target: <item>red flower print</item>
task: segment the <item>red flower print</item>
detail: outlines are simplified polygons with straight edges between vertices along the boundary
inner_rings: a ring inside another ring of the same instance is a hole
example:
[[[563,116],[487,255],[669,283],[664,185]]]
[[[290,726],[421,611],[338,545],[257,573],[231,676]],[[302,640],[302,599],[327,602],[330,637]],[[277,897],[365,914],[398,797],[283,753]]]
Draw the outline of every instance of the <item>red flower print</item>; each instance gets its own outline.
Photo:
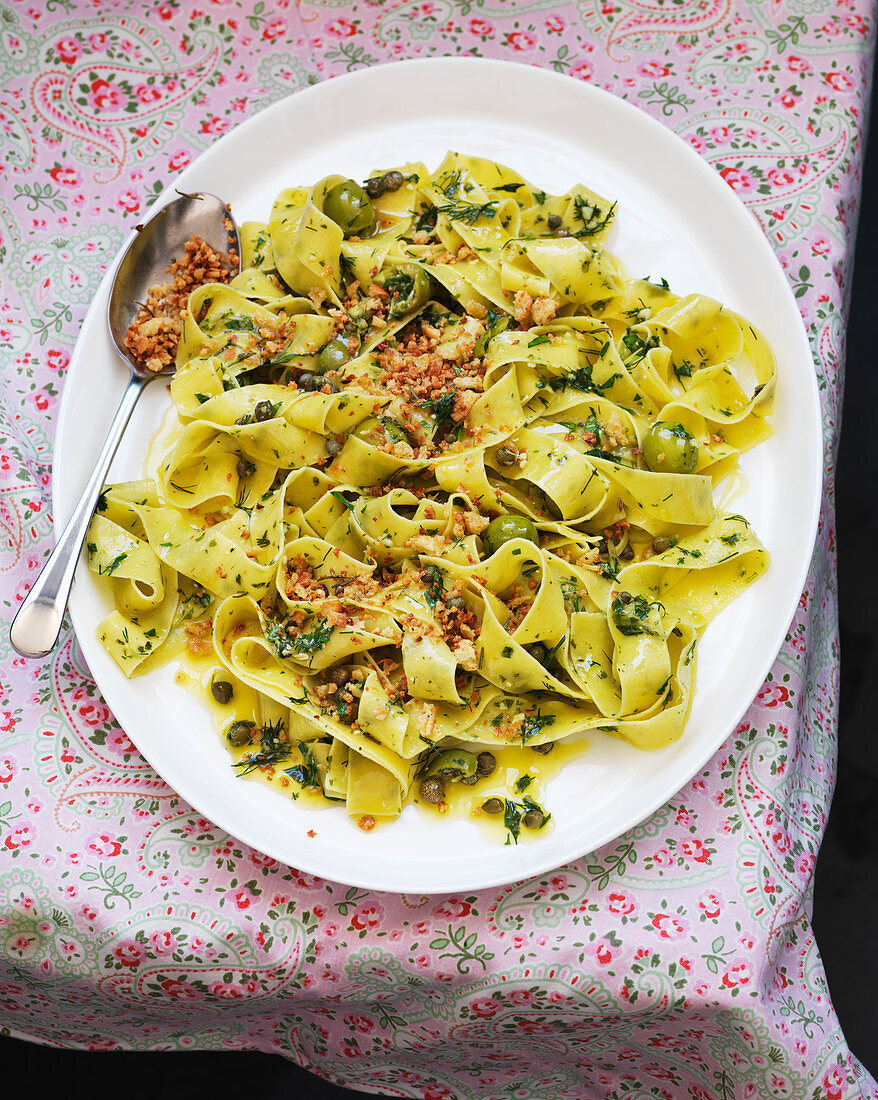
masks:
[[[106,34],[102,32],[96,32],[88,35],[88,42],[91,49],[96,52],[106,49],[108,45],[108,38]]]
[[[377,927],[385,915],[382,907],[376,903],[360,905],[355,911],[351,919],[351,926],[358,931],[363,931]]]
[[[607,901],[607,908],[612,914],[629,916],[635,913],[637,909],[637,904],[635,900],[620,890],[609,894]]]
[[[134,88],[134,94],[139,103],[146,105],[156,102],[161,99],[161,92],[159,88],[154,85],[142,84]]]
[[[787,59],[787,66],[790,72],[799,73],[805,73],[811,71],[811,64],[805,59],[796,55],[790,54]]]
[[[524,1006],[532,1003],[534,999],[534,995],[531,990],[523,989],[513,989],[508,992],[505,999],[511,1004],[518,1007]]]
[[[535,37],[527,32],[519,31],[514,31],[507,34],[507,41],[516,51],[522,51],[531,49],[536,45],[536,41]]]
[[[447,1086],[439,1084],[430,1084],[425,1087],[424,1096],[424,1100],[447,1100],[452,1096],[452,1092]]]
[[[57,42],[55,46],[56,53],[61,61],[67,64],[73,64],[83,52],[83,45],[76,39],[72,37],[64,37]]]
[[[167,995],[175,999],[184,1000],[189,1000],[196,999],[198,995],[197,991],[191,986],[184,981],[172,978],[167,978],[159,984]]]
[[[554,14],[548,17],[545,22],[545,25],[548,30],[553,33],[562,33],[567,25],[564,20],[560,15]]]
[[[338,19],[327,25],[327,32],[341,38],[351,37],[357,34],[357,25],[349,20],[343,19]]]
[[[16,774],[16,765],[14,760],[8,757],[0,760],[0,783],[10,783]]]
[[[847,1090],[848,1083],[846,1075],[841,1067],[836,1065],[828,1068],[824,1074],[823,1083],[826,1095],[826,1100],[842,1100]]]
[[[837,92],[844,92],[849,91],[854,87],[852,78],[846,73],[834,71],[825,73],[824,78],[825,82]]]
[[[286,24],[282,17],[278,16],[274,16],[273,18],[269,19],[263,29],[262,34],[263,38],[270,41],[283,36],[286,32]]]
[[[133,968],[138,966],[144,954],[144,951],[141,945],[132,941],[117,945],[113,950],[112,954],[121,965],[126,967]]]
[[[500,1008],[499,1001],[489,997],[482,997],[470,1002],[469,1008],[471,1015],[481,1019],[486,1019],[491,1018],[496,1015]]]
[[[59,165],[56,164],[49,172],[51,178],[57,183],[62,186],[74,187],[79,186],[81,182],[81,178],[78,172],[72,167]]]
[[[467,902],[455,897],[445,900],[437,907],[436,914],[441,917],[449,919],[459,919],[469,915],[472,906]]]
[[[698,902],[699,907],[707,918],[711,919],[715,919],[719,917],[722,911],[723,905],[723,897],[713,892],[706,892],[699,897]]]
[[[683,918],[665,913],[656,913],[652,919],[652,925],[662,938],[676,940],[683,938],[688,933],[688,924]]]
[[[87,846],[88,849],[105,858],[111,858],[119,855],[122,850],[122,844],[114,838],[106,834],[96,834],[89,839]]]
[[[773,683],[769,683],[764,685],[757,696],[757,700],[767,706],[772,708],[788,701],[789,697],[789,691],[785,686]]]
[[[69,353],[63,349],[49,349],[46,355],[46,364],[51,370],[60,371],[64,370],[69,364]]]
[[[752,975],[749,961],[742,957],[736,957],[729,965],[722,977],[722,984],[730,989],[748,985],[751,979]]]
[[[0,712],[0,731],[5,732],[11,732],[15,727],[17,720],[14,716],[11,711],[5,710]]]
[[[729,166],[720,170],[720,174],[729,186],[734,190],[739,193],[745,194],[755,190],[756,182],[753,176],[743,169]]]
[[[683,855],[689,860],[700,863],[704,863],[709,862],[711,853],[709,849],[698,839],[687,839],[681,841],[680,848]]]
[[[202,134],[224,134],[231,124],[227,118],[217,118],[214,114],[214,117],[205,120],[201,125],[201,130]]]
[[[364,1034],[368,1034],[375,1028],[375,1023],[373,1019],[361,1013],[353,1013],[345,1016],[344,1019],[350,1028]]]
[[[786,187],[796,182],[796,178],[789,170],[774,167],[768,170],[766,177],[769,183],[774,187]]]
[[[79,717],[88,725],[94,728],[102,725],[110,719],[110,713],[108,707],[102,702],[93,703],[89,702],[79,707],[78,712]]]
[[[36,834],[27,823],[22,823],[16,827],[5,837],[4,846],[7,850],[13,851],[29,847],[32,842],[36,838]]]
[[[590,944],[586,950],[586,953],[596,960],[599,964],[604,966],[609,965],[613,958],[613,952],[609,943],[604,939],[600,939]]]
[[[171,155],[167,166],[174,171],[178,171],[185,167],[189,164],[191,159],[187,151],[179,151]]]
[[[472,18],[469,25],[470,32],[481,37],[488,37],[494,34],[494,25],[487,20],[479,18]]]
[[[91,107],[96,111],[117,112],[125,106],[125,96],[118,86],[102,78],[93,79],[90,87],[89,102]]]
[[[647,77],[663,77],[669,75],[670,69],[656,60],[652,60],[643,64],[638,70],[641,75]]]
[[[238,890],[232,895],[236,908],[240,910],[247,909],[255,899],[248,887],[244,886]]]

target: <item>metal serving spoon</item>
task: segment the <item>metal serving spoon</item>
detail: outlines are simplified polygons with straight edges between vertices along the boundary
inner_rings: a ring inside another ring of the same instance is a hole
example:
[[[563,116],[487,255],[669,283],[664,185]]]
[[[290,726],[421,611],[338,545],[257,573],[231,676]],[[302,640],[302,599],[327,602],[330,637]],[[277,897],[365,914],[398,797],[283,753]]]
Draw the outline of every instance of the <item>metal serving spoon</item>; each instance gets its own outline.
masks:
[[[126,332],[152,287],[168,282],[167,269],[173,259],[182,258],[185,244],[194,234],[226,258],[233,273],[238,270],[240,251],[239,233],[225,203],[213,194],[183,194],[158,211],[139,231],[119,263],[111,290],[108,312],[109,329],[116,348],[129,365],[132,373],[90,478],[55,547],[17,613],[10,629],[10,641],[21,655],[34,658],[46,656],[57,642],[83,540],[115,453],[140,394],[153,379],[173,374],[174,364],[157,373],[139,365],[125,345]]]

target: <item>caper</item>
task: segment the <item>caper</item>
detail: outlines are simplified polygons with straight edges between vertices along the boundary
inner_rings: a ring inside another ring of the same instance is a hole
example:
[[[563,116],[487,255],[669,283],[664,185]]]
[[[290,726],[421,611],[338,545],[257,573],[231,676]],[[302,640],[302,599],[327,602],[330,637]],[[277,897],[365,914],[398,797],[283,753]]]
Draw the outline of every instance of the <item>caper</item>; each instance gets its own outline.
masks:
[[[327,676],[329,681],[341,687],[347,684],[351,679],[351,671],[346,668],[337,667],[330,670]]]
[[[478,754],[476,772],[479,777],[485,777],[490,775],[495,771],[496,765],[496,759],[493,754],[487,751],[483,751]]]
[[[635,553],[633,549],[630,545],[627,545],[620,551],[618,556],[620,560],[629,561],[635,557]]]
[[[502,799],[495,797],[490,797],[482,805],[482,810],[489,814],[498,814],[504,811],[504,802]]]
[[[263,422],[273,418],[275,415],[275,407],[274,403],[268,400],[264,400],[258,402],[255,406],[253,412],[253,419],[258,422]]]
[[[618,595],[617,599],[621,605],[626,606],[631,602],[632,598],[631,594],[626,591],[621,591]]]
[[[341,386],[333,379],[329,378],[324,378],[318,385],[319,392],[334,394],[340,392]]]
[[[444,787],[442,782],[439,778],[433,777],[428,777],[421,781],[419,792],[422,799],[426,802],[432,804],[436,804],[441,803],[444,799]]]
[[[548,657],[548,649],[542,643],[535,643],[526,647],[526,649],[534,660],[541,664],[545,664]]]
[[[319,351],[315,368],[319,373],[341,370],[351,357],[349,338],[338,333]]]
[[[255,733],[257,728],[255,722],[244,720],[235,720],[228,728],[225,733],[226,740],[234,747],[241,747],[251,742]]]
[[[542,755],[546,755],[552,751],[554,747],[554,742],[546,742],[542,744],[532,746],[533,751]]]
[[[681,423],[657,422],[648,429],[643,441],[643,457],[648,468],[654,472],[666,472],[678,474],[692,473],[696,468],[698,460],[698,446],[690,432]]]
[[[522,823],[529,829],[539,829],[545,824],[545,816],[541,811],[532,809],[525,813],[522,819]]]
[[[506,514],[492,520],[485,533],[484,538],[489,553],[493,554],[505,543],[518,538],[529,540],[538,546],[538,535],[536,527],[531,520],[521,515]]]
[[[393,170],[386,173],[383,178],[384,185],[387,191],[393,192],[399,189],[404,183],[404,176],[397,170]]]
[[[560,215],[556,214],[550,214],[547,219],[547,225],[549,229],[553,231],[558,229],[562,223],[562,219]]]
[[[323,207],[324,213],[341,228],[345,237],[365,234],[372,230],[375,223],[375,212],[366,193],[361,186],[351,178],[336,185],[328,191],[324,198]]]
[[[458,594],[451,594],[446,596],[444,600],[446,608],[451,611],[462,611],[466,609],[466,602],[463,596]]]
[[[474,775],[470,777],[464,776],[459,779],[459,782],[465,785],[470,786],[474,785],[478,783],[481,777],[478,775]]]
[[[666,536],[658,535],[652,541],[652,549],[655,554],[661,554],[668,550],[670,546],[670,540]]]
[[[328,455],[334,458],[340,453],[344,446],[344,442],[342,438],[337,436],[331,436],[326,439],[324,443],[324,447]]]
[[[239,478],[242,478],[250,476],[256,472],[256,466],[252,463],[243,458],[241,458],[236,465],[236,472]]]
[[[566,238],[571,236],[570,230],[562,226],[554,231],[554,236],[557,238]]]
[[[406,263],[388,267],[379,272],[375,279],[376,284],[384,288],[391,296],[389,316],[394,318],[421,308],[430,298],[430,278],[426,271],[417,264]]]
[[[427,774],[432,776],[437,775],[442,776],[454,781],[464,777],[468,778],[476,774],[478,764],[476,756],[467,750],[457,749],[442,751],[429,766]]]
[[[387,189],[384,176],[373,177],[365,181],[364,186],[365,192],[370,199],[380,198]]]
[[[502,467],[511,467],[516,465],[519,460],[519,452],[514,446],[507,444],[503,444],[496,449],[495,454],[495,459],[498,465]]]
[[[316,375],[310,372],[305,371],[300,374],[297,379],[297,385],[299,389],[307,391],[314,391],[318,386],[318,379]]]
[[[375,447],[380,448],[392,443],[408,442],[408,438],[402,426],[396,421],[388,417],[369,417],[358,425],[353,434],[365,442]]]
[[[223,680],[214,680],[211,685],[211,693],[216,702],[225,705],[229,703],[233,695],[233,687],[230,682]]]

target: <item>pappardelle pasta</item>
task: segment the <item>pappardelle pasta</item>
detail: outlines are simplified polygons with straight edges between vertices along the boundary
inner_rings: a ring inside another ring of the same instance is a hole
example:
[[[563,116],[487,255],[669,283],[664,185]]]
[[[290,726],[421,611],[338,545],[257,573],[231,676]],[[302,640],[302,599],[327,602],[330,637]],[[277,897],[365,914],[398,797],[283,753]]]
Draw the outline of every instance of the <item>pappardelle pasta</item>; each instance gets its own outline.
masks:
[[[89,564],[111,587],[116,609],[98,626],[101,640],[126,675],[142,674],[185,649],[207,661],[206,685],[238,773],[266,778],[296,798],[304,791],[344,805],[363,827],[397,816],[408,800],[442,807],[452,791],[468,788],[472,813],[502,814],[510,837],[543,828],[551,814],[519,784],[485,798],[502,753],[512,746],[543,753],[574,733],[596,730],[653,751],[681,737],[692,703],[697,637],[714,616],[766,570],[769,556],[743,517],[717,511],[713,489],[736,470],[738,454],[768,437],[776,368],[769,344],[745,319],[705,296],[677,296],[661,278],[629,278],[606,247],[616,205],[580,185],[551,196],[494,161],[450,152],[433,173],[417,162],[377,173],[361,183],[337,175],[278,194],[268,221],[242,225],[242,270],[229,284],[202,284],[188,296],[171,389],[175,418],[148,478],[105,488],[88,535]]]

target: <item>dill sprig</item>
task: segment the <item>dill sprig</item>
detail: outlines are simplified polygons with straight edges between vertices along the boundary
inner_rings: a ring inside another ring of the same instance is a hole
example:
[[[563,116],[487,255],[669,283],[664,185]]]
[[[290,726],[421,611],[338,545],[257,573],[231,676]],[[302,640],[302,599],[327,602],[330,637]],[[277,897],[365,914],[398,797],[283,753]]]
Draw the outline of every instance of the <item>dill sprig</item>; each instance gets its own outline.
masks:
[[[278,719],[276,723],[263,725],[260,734],[260,749],[254,753],[249,753],[241,760],[232,764],[238,771],[239,776],[249,775],[254,771],[264,767],[275,765],[289,758],[291,748],[287,741],[282,718]]]
[[[495,216],[499,204],[497,200],[489,200],[483,203],[468,203],[464,201],[455,200],[437,207],[437,212],[446,215],[449,219],[463,222],[469,225],[473,225],[482,217],[491,218]]]

